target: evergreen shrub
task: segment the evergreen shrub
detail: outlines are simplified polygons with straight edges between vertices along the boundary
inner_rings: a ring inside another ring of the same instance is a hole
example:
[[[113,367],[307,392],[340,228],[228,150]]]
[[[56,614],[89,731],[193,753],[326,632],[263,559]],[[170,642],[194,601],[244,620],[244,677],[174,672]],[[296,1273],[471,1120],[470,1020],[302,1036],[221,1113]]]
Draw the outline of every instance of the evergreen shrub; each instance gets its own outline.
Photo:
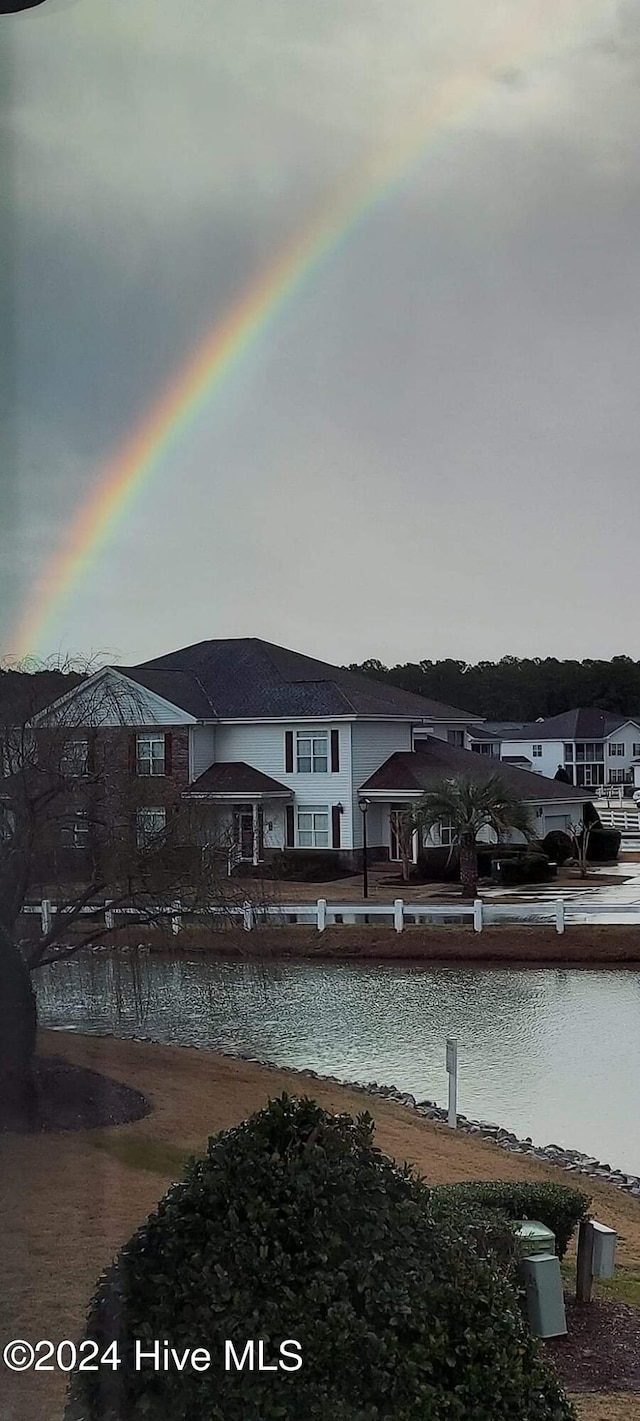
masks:
[[[469,1209],[495,1213],[500,1221],[534,1219],[543,1223],[555,1234],[557,1255],[564,1258],[569,1243],[579,1223],[586,1218],[591,1201],[589,1196],[569,1186],[549,1182],[481,1181],[439,1187],[432,1191],[432,1207],[436,1210],[459,1210],[464,1214]]]
[[[211,1139],[206,1156],[196,1161],[124,1248],[100,1284],[89,1313],[86,1335],[101,1347],[116,1337],[122,1361],[118,1370],[76,1373],[66,1421],[279,1421],[534,1421],[570,1421],[575,1413],[525,1323],[510,1271],[498,1265],[495,1237],[503,1225],[493,1216],[493,1241],[482,1253],[464,1214],[477,1220],[479,1210],[462,1199],[459,1213],[447,1200],[438,1217],[429,1188],[406,1167],[400,1169],[373,1146],[371,1118],[327,1115],[313,1100],[282,1097],[241,1125]],[[131,1349],[135,1340],[166,1339],[177,1351],[198,1345],[209,1348],[214,1364],[204,1372],[134,1370]],[[294,1338],[302,1345],[302,1369],[292,1372],[224,1371],[224,1340],[230,1338],[241,1352],[247,1340],[263,1338],[269,1363],[277,1359],[281,1341]]]

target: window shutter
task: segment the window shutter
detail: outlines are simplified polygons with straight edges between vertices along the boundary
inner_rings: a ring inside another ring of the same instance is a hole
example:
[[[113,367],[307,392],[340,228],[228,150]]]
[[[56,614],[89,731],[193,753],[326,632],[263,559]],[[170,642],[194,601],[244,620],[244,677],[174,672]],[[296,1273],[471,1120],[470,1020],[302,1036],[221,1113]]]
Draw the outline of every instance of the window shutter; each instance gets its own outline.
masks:
[[[293,774],[293,731],[287,730],[285,733],[285,773],[289,774]]]
[[[258,856],[261,860],[264,855],[264,810],[262,805],[258,805]]]
[[[172,772],[172,732],[166,732],[164,736],[165,748],[165,775],[170,776]]]
[[[129,736],[128,754],[129,764],[129,771],[130,775],[135,776],[137,773],[137,735],[134,733]]]
[[[331,811],[332,823],[332,847],[335,849],[340,849],[341,814],[338,806],[333,806]]]
[[[339,759],[339,731],[335,729],[331,731],[331,773],[338,773],[340,768]]]
[[[286,805],[286,847],[293,848],[295,844],[294,815],[294,809],[293,805]]]

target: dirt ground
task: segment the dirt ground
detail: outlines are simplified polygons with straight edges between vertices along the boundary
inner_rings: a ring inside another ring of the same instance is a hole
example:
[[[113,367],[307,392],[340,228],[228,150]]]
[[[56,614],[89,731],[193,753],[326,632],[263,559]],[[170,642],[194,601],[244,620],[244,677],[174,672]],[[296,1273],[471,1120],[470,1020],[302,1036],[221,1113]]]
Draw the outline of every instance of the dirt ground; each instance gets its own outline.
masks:
[[[377,1121],[376,1142],[393,1157],[413,1163],[431,1183],[478,1178],[568,1179],[563,1172],[529,1159],[509,1155],[484,1141],[459,1135],[423,1120],[400,1106],[304,1076],[187,1048],[42,1032],[41,1050],[97,1071],[142,1091],[155,1107],[147,1117],[122,1126],[63,1134],[0,1136],[0,1255],[1,1275],[0,1320],[3,1339],[77,1339],[98,1276],[127,1237],[156,1204],[172,1180],[181,1174],[187,1154],[202,1150],[209,1135],[240,1120],[283,1091],[312,1094],[327,1107],[356,1114],[366,1107]],[[1,1372],[0,1421],[61,1421],[65,1380],[55,1373],[17,1375]],[[597,1216],[620,1234],[619,1262],[624,1267],[640,1269],[640,1204],[610,1187],[589,1184]],[[640,1421],[640,1398],[583,1397],[577,1401],[581,1421]]]

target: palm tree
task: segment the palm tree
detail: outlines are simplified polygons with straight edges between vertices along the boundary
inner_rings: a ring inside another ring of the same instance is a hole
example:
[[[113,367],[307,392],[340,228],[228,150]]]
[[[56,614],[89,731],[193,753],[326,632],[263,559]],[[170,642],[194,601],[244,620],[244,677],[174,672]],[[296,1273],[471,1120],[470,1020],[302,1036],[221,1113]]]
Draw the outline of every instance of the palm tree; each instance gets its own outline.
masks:
[[[416,827],[424,834],[439,824],[451,824],[453,831],[453,845],[458,845],[460,860],[460,877],[463,896],[476,897],[478,877],[478,839],[484,829],[493,829],[499,843],[512,831],[517,829],[528,840],[534,837],[528,811],[523,802],[495,772],[482,781],[462,775],[443,780],[426,792],[414,809]]]

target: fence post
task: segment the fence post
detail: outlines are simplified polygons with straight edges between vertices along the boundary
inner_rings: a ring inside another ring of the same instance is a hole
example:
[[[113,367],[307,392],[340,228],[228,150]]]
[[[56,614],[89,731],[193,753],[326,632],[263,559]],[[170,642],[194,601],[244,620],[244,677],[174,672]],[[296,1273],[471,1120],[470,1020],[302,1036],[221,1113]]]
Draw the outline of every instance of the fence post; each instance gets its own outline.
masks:
[[[180,931],[182,927],[182,918],[180,910],[181,906],[180,902],[174,902],[173,907],[174,911],[171,920],[171,929],[173,934],[177,935]]]
[[[108,901],[106,901],[104,907],[104,918],[106,928],[112,930],[115,926],[115,915],[113,910],[109,906]]]
[[[563,899],[557,899],[555,905],[555,922],[557,934],[564,933],[565,929],[565,905]]]
[[[249,901],[245,901],[243,905],[243,928],[248,931],[252,930],[254,924],[253,921],[253,911],[251,903]]]
[[[41,902],[41,927],[42,935],[46,935],[51,930],[52,924],[52,908],[51,901],[44,898]]]
[[[397,933],[401,933],[403,931],[404,923],[404,904],[402,899],[396,899],[394,902],[394,926]]]
[[[318,932],[324,932],[326,925],[326,917],[327,899],[317,899],[317,928]]]
[[[481,932],[483,928],[483,904],[482,900],[476,899],[473,905],[473,923],[474,931]]]

